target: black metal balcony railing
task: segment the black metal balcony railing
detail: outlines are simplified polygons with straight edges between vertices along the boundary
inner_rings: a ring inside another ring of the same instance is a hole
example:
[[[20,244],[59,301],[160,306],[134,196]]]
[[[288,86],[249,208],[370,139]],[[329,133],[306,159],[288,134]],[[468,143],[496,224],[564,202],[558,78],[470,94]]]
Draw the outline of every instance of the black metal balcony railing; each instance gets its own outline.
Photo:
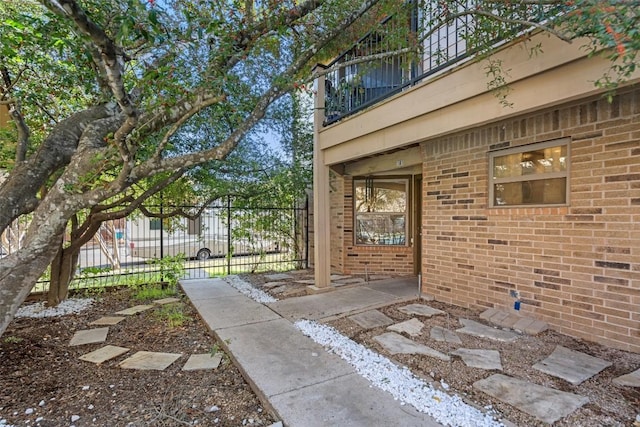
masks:
[[[487,46],[495,47],[527,29],[516,21],[541,22],[562,12],[561,8],[542,3],[536,5],[524,4],[506,4],[498,13],[509,14],[511,21],[499,21],[465,12],[475,8],[478,0],[464,0],[459,2],[457,11],[443,10],[442,2],[428,2],[419,10],[415,5],[409,19],[387,18],[381,25],[383,30],[370,33],[326,66],[330,71],[325,74],[325,116],[324,125],[328,125],[377,103],[399,92],[405,88],[422,81],[441,71],[472,57]],[[406,37],[401,43],[397,36],[397,25],[403,25],[410,30],[406,35],[415,39],[422,37],[418,42],[419,47],[412,52],[407,49]],[[444,17],[454,15],[455,19],[446,21]],[[473,34],[485,34],[484,40]],[[397,37],[386,37],[391,32]]]

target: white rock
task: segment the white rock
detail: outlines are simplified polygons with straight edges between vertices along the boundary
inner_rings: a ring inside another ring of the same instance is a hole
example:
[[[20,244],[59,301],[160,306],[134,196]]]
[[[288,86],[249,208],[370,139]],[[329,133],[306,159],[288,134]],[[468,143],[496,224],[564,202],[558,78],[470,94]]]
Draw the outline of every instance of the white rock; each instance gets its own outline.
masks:
[[[94,409],[94,405],[93,404],[89,404],[87,407],[87,409],[92,410]]]
[[[44,302],[41,302],[21,307],[15,314],[15,318],[25,317],[40,318],[61,316],[74,313],[78,313],[88,308],[94,301],[92,298],[80,299],[71,298],[63,301],[57,307],[46,307]]]
[[[27,408],[25,411],[25,415],[30,415],[34,413],[34,409],[32,408]]]
[[[205,413],[206,412],[210,413],[219,411],[221,409],[218,406],[214,405],[211,406],[205,409]]]
[[[81,388],[83,389],[81,390],[86,391],[90,389],[90,386],[86,385]]]
[[[316,342],[324,346],[328,351],[336,354],[353,366],[357,372],[377,387],[388,392],[402,403],[408,403],[421,412],[427,413],[443,425],[452,426],[463,426],[494,427],[502,425],[489,414],[485,414],[478,409],[464,403],[458,395],[450,395],[440,390],[436,390],[429,384],[418,378],[406,367],[399,367],[389,359],[380,355],[342,335],[331,327],[307,320],[302,320],[295,323],[296,327]]]
[[[45,400],[41,400],[38,405],[38,406],[42,407],[46,404]]]
[[[274,297],[259,289],[255,288],[249,283],[243,280],[237,275],[231,275],[222,278],[225,282],[245,295],[249,297],[255,301],[261,303],[269,303],[278,301]]]
[[[71,422],[75,422],[79,420],[80,418],[80,416],[76,415],[72,415],[71,418]]]

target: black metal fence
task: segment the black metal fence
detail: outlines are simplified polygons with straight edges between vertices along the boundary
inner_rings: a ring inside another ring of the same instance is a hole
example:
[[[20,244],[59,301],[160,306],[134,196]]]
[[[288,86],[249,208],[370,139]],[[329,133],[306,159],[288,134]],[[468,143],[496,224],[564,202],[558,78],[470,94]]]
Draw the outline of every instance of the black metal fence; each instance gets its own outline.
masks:
[[[443,2],[411,2],[413,9],[409,16],[391,17],[383,21],[382,28],[372,32],[360,40],[351,48],[339,56],[326,67],[333,69],[325,75],[325,126],[366,108],[475,55],[479,50],[479,46],[496,46],[525,30],[521,22],[541,22],[564,12],[566,6],[543,3],[535,4],[519,2],[505,2],[502,6],[495,4],[502,10],[493,12],[507,14],[513,18],[502,22],[471,13],[478,3],[477,0],[462,0],[456,3],[456,10]],[[418,46],[411,50],[407,48],[406,38],[418,40]],[[475,34],[486,35],[484,40]],[[398,30],[399,26],[404,28],[404,33]],[[405,34],[404,39],[397,34]],[[455,15],[455,19],[447,18]]]
[[[286,270],[307,268],[309,247],[308,239],[309,219],[308,199],[291,206],[262,206],[258,203],[226,196],[202,209],[195,206],[147,206],[148,211],[162,216],[178,208],[194,217],[178,216],[164,218],[143,216],[139,211],[123,219],[104,222],[92,240],[80,249],[77,272],[70,289],[99,287],[111,285],[132,285],[161,280],[172,264],[178,263],[189,275],[202,277],[272,270]],[[2,234],[1,247],[4,254],[19,250],[26,225],[25,221],[16,223]],[[47,291],[49,281],[45,274],[34,289],[34,293]]]

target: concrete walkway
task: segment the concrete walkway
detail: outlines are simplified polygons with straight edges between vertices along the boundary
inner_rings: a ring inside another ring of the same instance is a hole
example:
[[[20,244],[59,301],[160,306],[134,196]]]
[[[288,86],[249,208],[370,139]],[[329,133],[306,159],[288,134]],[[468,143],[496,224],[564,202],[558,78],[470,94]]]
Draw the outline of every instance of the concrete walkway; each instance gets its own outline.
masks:
[[[340,313],[363,311],[370,307],[398,302],[412,295],[396,295],[367,287],[359,287],[357,293],[352,289],[337,290],[331,293],[289,299],[280,304],[274,303],[267,307],[248,298],[220,279],[193,279],[180,281],[182,288],[205,322],[225,346],[228,353],[263,400],[287,427],[392,425],[434,427],[440,425],[427,415],[418,412],[409,406],[401,406],[390,394],[370,386],[369,382],[356,373],[353,367],[335,355],[327,353],[323,348],[301,333],[290,321],[300,317],[320,318]]]

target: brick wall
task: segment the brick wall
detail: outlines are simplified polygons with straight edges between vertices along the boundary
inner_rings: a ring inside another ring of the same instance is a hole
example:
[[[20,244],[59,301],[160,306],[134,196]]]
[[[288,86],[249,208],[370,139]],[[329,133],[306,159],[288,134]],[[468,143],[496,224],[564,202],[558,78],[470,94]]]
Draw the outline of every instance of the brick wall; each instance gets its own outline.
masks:
[[[521,312],[546,321],[558,331],[634,352],[640,352],[640,87],[620,95],[610,104],[601,97],[515,118],[422,144],[424,158],[423,171],[423,291],[443,301],[469,307],[512,307],[514,300],[509,294],[511,290],[519,291],[522,301]],[[490,150],[561,138],[570,136],[570,203],[568,207],[542,208],[488,208],[488,154]]]
[[[413,275],[413,253],[411,247],[403,246],[354,246],[353,221],[353,181],[351,177],[345,176],[332,180],[332,216],[331,220],[332,232],[332,267],[334,271],[346,274],[362,274],[366,273],[409,275]],[[339,263],[336,258],[341,259]]]

